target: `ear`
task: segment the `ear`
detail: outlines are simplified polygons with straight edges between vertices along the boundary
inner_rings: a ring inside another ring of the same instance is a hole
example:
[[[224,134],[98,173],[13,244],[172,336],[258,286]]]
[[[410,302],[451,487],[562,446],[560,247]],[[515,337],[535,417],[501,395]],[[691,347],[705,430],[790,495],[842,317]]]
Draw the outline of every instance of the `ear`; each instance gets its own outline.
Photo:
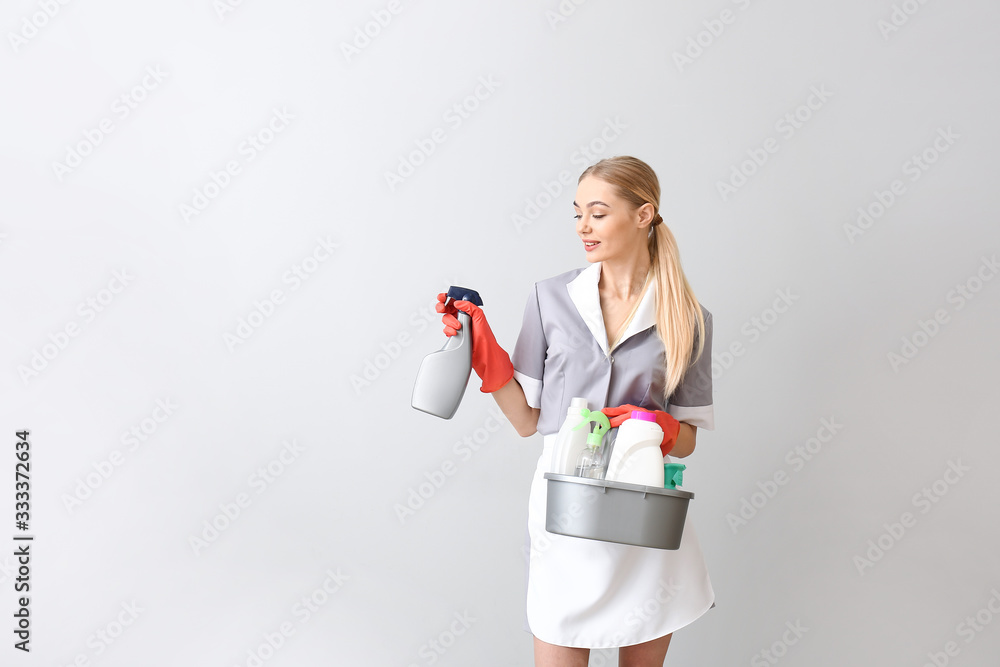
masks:
[[[637,209],[638,218],[638,222],[637,224],[640,229],[645,228],[649,228],[652,222],[655,213],[653,205],[647,201]]]

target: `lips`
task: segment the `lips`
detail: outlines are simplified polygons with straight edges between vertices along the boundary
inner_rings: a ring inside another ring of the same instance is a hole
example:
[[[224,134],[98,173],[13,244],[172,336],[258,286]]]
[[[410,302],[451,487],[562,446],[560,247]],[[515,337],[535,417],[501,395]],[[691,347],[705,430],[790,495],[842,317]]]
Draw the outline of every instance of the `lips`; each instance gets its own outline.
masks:
[[[600,242],[595,242],[591,244],[584,240],[585,250],[589,252],[597,248],[600,244]]]

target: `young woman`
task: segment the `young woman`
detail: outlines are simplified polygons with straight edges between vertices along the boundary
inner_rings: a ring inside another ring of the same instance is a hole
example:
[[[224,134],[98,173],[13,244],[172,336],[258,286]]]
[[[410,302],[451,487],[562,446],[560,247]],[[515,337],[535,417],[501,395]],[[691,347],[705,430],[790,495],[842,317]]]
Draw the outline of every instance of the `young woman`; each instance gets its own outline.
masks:
[[[437,308],[449,336],[458,330],[457,309],[471,314],[474,369],[482,380],[481,391],[491,393],[520,436],[543,434],[543,446],[530,491],[528,529],[530,541],[526,616],[534,639],[536,666],[587,666],[590,649],[618,647],[621,667],[661,667],[673,632],[697,619],[714,605],[714,594],[694,527],[688,520],[678,550],[662,550],[557,535],[545,531],[546,486],[542,475],[549,470],[554,442],[572,397],[587,397],[589,408],[602,408],[616,428],[635,408],[653,412],[665,435],[660,447],[665,457],[686,457],[694,450],[697,427],[714,429],[711,368],[712,315],[697,300],[682,270],[675,239],[658,212],[660,191],[657,176],[645,162],[630,156],[614,156],[588,167],[579,178],[574,205],[577,232],[590,265],[533,284],[512,358],[498,345],[482,310],[468,301],[446,302],[446,295],[439,294]]]

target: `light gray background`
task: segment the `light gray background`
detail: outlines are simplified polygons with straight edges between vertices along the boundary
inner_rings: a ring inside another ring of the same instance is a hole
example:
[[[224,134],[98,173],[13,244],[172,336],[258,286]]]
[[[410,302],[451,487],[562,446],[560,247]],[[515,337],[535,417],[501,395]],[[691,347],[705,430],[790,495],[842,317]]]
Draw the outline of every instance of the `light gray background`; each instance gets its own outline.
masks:
[[[3,9],[0,250],[3,540],[0,559],[5,664],[182,665],[282,665],[530,665],[531,636],[523,631],[523,542],[529,482],[542,443],[497,423],[475,375],[456,418],[444,421],[411,409],[410,391],[420,359],[444,343],[434,296],[454,283],[479,289],[497,340],[512,352],[530,284],[587,263],[571,217],[576,178],[591,156],[635,155],[649,162],[661,179],[663,216],[678,239],[685,271],[698,297],[715,315],[716,431],[701,431],[685,480],[717,596],[717,607],[674,636],[666,664],[764,665],[771,650],[781,665],[922,664],[986,665],[1000,650],[1000,581],[996,424],[1000,282],[982,260],[997,257],[997,4],[990,2],[573,2],[401,3],[389,23],[349,60],[342,51],[388,3],[244,2],[223,13],[214,2],[17,2]],[[14,430],[31,429],[32,653],[11,649],[14,607],[13,508]],[[179,212],[232,159],[242,169],[190,223]],[[224,338],[277,288],[285,298],[244,343],[231,349]],[[897,179],[906,190],[853,243],[845,229]],[[446,139],[394,190],[384,178],[437,128]],[[770,138],[779,149],[725,200],[717,187]],[[107,117],[114,129],[61,180],[54,167]],[[282,276],[313,253],[319,237],[339,246],[297,290]],[[276,108],[294,116],[251,161],[240,144],[267,127]],[[124,119],[114,101],[142,83],[147,67],[164,73]],[[250,477],[280,455],[287,440],[301,451],[265,486]],[[251,500],[202,550],[191,546],[209,521],[224,526],[240,493]],[[820,434],[829,442],[798,468],[787,455]],[[905,163],[926,150],[936,161],[914,182]],[[775,123],[795,112],[805,119],[790,138]],[[465,100],[472,110],[457,128],[444,114]],[[397,511],[422,489],[429,497],[409,516]],[[562,171],[571,182],[551,201],[544,194]],[[518,228],[514,216],[530,214],[528,199],[543,204],[530,224]],[[66,504],[88,477],[95,487],[77,506]],[[131,450],[121,434],[146,427],[145,440]],[[49,357],[37,375],[21,376],[36,353]],[[785,312],[770,311],[780,290],[795,297]],[[176,406],[162,422],[153,421],[158,399]],[[86,299],[104,299],[103,311],[87,321]],[[321,602],[307,618],[296,605],[310,595]],[[906,338],[920,347],[894,369]],[[615,664],[614,651],[601,651],[591,664]],[[690,47],[697,58],[679,67],[675,57]],[[952,291],[960,284],[979,290],[959,300]],[[831,439],[821,420],[842,424]],[[945,477],[950,461],[968,470]]]

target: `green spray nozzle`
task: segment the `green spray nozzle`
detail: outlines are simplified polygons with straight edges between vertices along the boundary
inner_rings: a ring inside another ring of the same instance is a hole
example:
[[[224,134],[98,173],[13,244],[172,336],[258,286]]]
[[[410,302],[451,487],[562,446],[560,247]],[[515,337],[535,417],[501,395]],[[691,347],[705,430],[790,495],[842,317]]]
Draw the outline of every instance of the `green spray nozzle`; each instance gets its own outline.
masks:
[[[672,489],[683,484],[683,472],[686,468],[685,464],[669,463],[664,464],[665,476],[665,488],[670,488]]]
[[[584,420],[573,429],[575,430],[580,428],[585,424],[595,422],[597,425],[592,432],[587,435],[587,443],[588,447],[596,448],[599,447],[606,432],[611,428],[609,419],[602,411],[598,410],[592,411],[586,408],[581,408],[581,414]]]

